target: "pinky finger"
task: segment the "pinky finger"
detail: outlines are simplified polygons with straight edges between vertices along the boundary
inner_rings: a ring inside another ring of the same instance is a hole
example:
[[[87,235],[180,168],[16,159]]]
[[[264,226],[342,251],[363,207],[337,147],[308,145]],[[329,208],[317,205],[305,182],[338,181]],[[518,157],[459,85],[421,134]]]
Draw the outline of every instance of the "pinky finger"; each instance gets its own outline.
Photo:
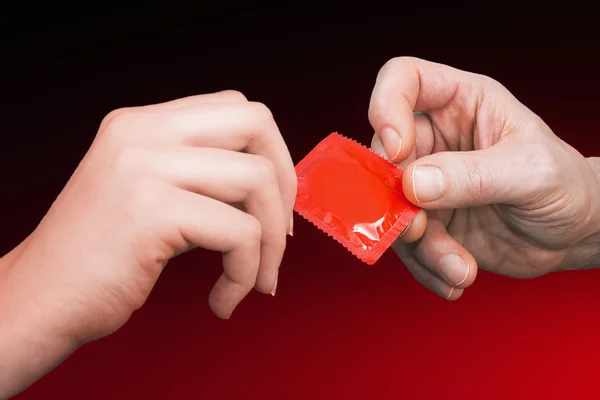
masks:
[[[262,232],[262,228],[259,222],[252,216],[236,208],[208,197],[177,189],[172,198],[172,203],[177,205],[165,213],[171,223],[174,222],[184,239],[194,247],[199,247],[223,253],[223,273],[214,286],[209,298],[210,307],[217,316],[227,320],[237,306],[255,285],[259,269]],[[184,247],[179,243],[179,248]]]

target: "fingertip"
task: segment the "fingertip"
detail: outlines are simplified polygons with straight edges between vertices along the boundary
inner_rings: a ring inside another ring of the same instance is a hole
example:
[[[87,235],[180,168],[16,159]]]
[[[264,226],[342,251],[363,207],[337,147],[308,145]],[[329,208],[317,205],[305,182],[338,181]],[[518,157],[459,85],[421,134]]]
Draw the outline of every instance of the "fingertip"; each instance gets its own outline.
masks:
[[[454,253],[450,253],[445,255],[439,260],[438,265],[434,267],[437,273],[449,284],[453,287],[459,289],[466,289],[474,283],[477,273],[477,266],[475,261],[471,255],[462,248],[458,248]]]
[[[462,296],[464,289],[455,287],[449,284],[444,280],[435,275],[432,274],[427,271],[429,273],[425,274],[425,279],[420,279],[421,283],[426,287],[443,299],[449,301],[453,301],[457,300]]]
[[[403,192],[408,201],[415,205],[420,207],[422,206],[418,199],[415,195],[414,184],[414,179],[415,163],[413,162],[405,169],[402,175],[402,186]]]
[[[414,256],[420,263],[425,268],[437,278],[443,281],[445,285],[458,289],[464,289],[470,286],[474,283],[477,273],[478,266],[474,257],[454,238],[449,234],[439,219],[435,218],[427,220],[427,226],[419,244],[414,249]]]
[[[273,293],[276,289],[277,284],[278,280],[277,276],[273,277],[265,278],[261,279],[259,278],[256,283],[254,287],[254,289],[262,294],[273,295],[275,295]]]
[[[413,111],[409,104],[405,100],[399,101],[390,97],[389,92],[378,85],[377,84],[372,95],[368,116],[372,127],[381,141],[388,157],[391,162],[397,163],[402,161],[409,157],[415,144],[415,126],[414,122]]]
[[[394,250],[397,252],[415,279],[419,282],[426,288],[443,299],[450,301],[454,301],[461,297],[464,289],[454,287],[437,275],[431,272],[411,256],[405,257],[407,256],[402,257],[403,251],[397,245]]]
[[[478,268],[477,264],[473,256],[465,250],[461,256],[466,262],[468,266],[466,275],[462,281],[458,282],[455,286],[457,288],[464,289],[470,287],[475,281],[477,276]]]
[[[277,289],[278,283],[278,277],[277,277],[273,286],[270,293],[271,295],[271,296],[275,297]]]
[[[389,126],[384,126],[379,132],[379,136],[388,157],[391,162],[397,162],[403,148],[402,143],[402,138],[395,128]]]
[[[384,159],[389,160],[389,158],[387,154],[383,144],[377,133],[376,132],[373,136],[370,147],[372,151],[384,158]]]
[[[462,297],[463,293],[464,293],[464,289],[452,287],[450,287],[450,289],[448,293],[445,298],[448,301],[455,301]]]
[[[427,216],[425,210],[419,210],[406,230],[399,238],[406,243],[411,243],[415,242],[421,238],[425,232],[427,223]]]
[[[222,319],[229,319],[234,311],[240,303],[252,289],[248,289],[241,285],[230,280],[225,273],[223,273],[213,287],[209,295],[209,306],[216,316]]]
[[[277,288],[279,275],[279,269],[281,265],[281,257],[277,264],[273,264],[265,265],[260,268],[254,284],[254,289],[262,294],[274,296]]]
[[[214,300],[214,297],[211,292],[211,294],[209,297],[209,306],[214,315],[221,319],[226,320],[230,319],[231,316],[233,312],[233,309],[229,309],[225,307],[217,301]]]
[[[386,125],[379,130],[377,134],[382,144],[388,159],[393,163],[397,163],[401,162],[409,157],[414,146],[414,139],[413,135],[405,134],[400,133],[398,129],[390,125]]]

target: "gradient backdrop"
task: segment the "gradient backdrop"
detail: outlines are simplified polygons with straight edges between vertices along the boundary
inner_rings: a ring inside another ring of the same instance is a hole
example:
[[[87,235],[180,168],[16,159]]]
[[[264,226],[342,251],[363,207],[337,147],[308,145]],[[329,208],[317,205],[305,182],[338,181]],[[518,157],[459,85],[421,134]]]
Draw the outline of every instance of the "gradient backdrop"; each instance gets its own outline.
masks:
[[[374,267],[359,262],[348,251],[298,216],[281,269],[276,298],[253,293],[227,322],[212,316],[207,303],[208,292],[220,273],[220,255],[197,249],[171,262],[145,306],[116,334],[86,346],[16,399],[259,399],[597,398],[600,357],[600,270],[560,273],[533,280],[514,280],[482,272],[460,301],[449,303],[420,287],[390,250]],[[495,19],[495,11],[457,9],[451,10],[380,10],[379,14],[347,19],[316,9],[311,13],[267,11],[249,6],[241,9],[155,13],[149,24],[137,23],[133,14],[115,21],[103,15],[98,27],[77,16],[79,27],[54,24],[64,35],[39,34],[38,41],[14,43],[3,50],[1,133],[0,250],[4,255],[33,230],[86,151],[103,116],[114,108],[160,102],[188,95],[228,89],[240,89],[250,99],[266,103],[273,112],[295,160],[299,161],[314,145],[333,130],[368,144],[373,133],[366,116],[369,97],[378,70],[391,56],[414,55],[494,77],[549,123],[556,133],[587,156],[600,155],[598,140],[599,48],[592,31],[580,22],[555,24],[537,19]],[[118,15],[124,10],[106,8],[103,12]]]

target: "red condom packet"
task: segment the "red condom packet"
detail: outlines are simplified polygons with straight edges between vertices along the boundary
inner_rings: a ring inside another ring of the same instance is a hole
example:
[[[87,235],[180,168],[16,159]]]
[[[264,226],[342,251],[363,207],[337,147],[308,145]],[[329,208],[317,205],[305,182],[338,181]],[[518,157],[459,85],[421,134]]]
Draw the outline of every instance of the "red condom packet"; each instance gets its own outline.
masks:
[[[402,170],[366,147],[334,132],[322,141],[295,167],[298,180],[298,190],[294,210],[345,247],[358,258],[369,265],[374,264],[406,228],[415,216],[419,209],[408,201],[402,192]]]

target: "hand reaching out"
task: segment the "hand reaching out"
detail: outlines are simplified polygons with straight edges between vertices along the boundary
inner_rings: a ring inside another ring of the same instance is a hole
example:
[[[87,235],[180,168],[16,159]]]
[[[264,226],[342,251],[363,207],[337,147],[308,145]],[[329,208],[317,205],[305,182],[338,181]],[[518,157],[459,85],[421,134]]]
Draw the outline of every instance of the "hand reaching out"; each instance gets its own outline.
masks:
[[[297,179],[290,154],[268,108],[260,103],[250,102],[239,92],[225,91],[142,107],[122,109],[110,113],[103,121],[92,145],[69,181],[35,231],[0,264],[0,352],[9,365],[0,362],[0,395],[36,379],[80,344],[108,335],[123,325],[134,311],[142,306],[166,264],[172,257],[196,247],[222,252],[224,271],[209,296],[210,306],[217,316],[227,319],[239,303],[254,287],[262,293],[274,295],[278,280],[278,271],[286,245],[286,234],[292,231],[292,211],[296,193]]]
[[[597,260],[600,247],[600,189],[591,161],[556,136],[540,118],[516,99],[504,86],[490,78],[415,58],[396,58],[388,62],[380,71],[372,95],[368,116],[375,131],[372,148],[405,169],[403,188],[410,201],[423,208],[404,236],[392,246],[416,279],[442,297],[453,300],[460,297],[464,289],[473,283],[479,268],[518,278],[535,277],[551,271],[589,267]]]

